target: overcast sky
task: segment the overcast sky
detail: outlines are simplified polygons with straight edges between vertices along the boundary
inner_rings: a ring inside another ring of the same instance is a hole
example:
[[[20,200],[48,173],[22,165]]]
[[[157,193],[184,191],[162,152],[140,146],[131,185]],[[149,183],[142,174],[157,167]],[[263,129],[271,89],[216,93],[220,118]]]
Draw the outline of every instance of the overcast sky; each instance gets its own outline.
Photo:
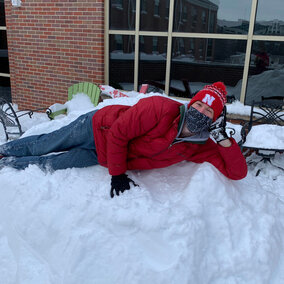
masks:
[[[243,19],[249,20],[250,16],[251,9],[251,5],[252,1],[250,0],[210,0],[219,6],[218,15],[218,19],[234,20]],[[258,0],[258,6],[257,21],[278,19],[279,20],[284,20],[284,0]]]

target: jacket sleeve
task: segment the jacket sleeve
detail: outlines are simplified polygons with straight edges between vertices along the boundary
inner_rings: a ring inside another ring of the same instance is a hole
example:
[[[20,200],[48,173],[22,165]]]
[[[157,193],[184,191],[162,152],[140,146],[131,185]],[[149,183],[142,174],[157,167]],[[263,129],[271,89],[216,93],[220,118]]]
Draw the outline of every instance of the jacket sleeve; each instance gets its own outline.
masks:
[[[143,135],[149,131],[156,126],[159,122],[163,114],[164,104],[165,101],[158,97],[153,96],[153,97],[142,99],[135,105],[130,108],[117,119],[110,128],[107,143],[107,155],[108,167],[110,175],[119,175],[125,173],[127,169],[127,157],[128,145],[129,141],[135,138]]]
[[[229,138],[232,143],[231,147],[223,147],[215,143],[210,139],[208,141],[206,147],[208,151],[205,150],[201,155],[203,155],[203,162],[206,161],[210,163],[216,167],[219,171],[227,177],[233,180],[239,180],[244,178],[247,174],[247,166],[245,158],[242,153],[240,148],[233,138]],[[200,159],[194,162],[202,162]]]

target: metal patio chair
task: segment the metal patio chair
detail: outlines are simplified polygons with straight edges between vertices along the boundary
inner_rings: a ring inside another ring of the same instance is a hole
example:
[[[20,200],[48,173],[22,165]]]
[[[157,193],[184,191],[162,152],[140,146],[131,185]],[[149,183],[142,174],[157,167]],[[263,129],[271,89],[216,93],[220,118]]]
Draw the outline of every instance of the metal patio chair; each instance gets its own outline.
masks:
[[[254,145],[247,143],[248,138],[251,134],[254,127],[261,125],[277,125],[284,128],[284,101],[272,99],[268,99],[260,102],[253,102],[251,108],[250,118],[248,122],[244,124],[241,130],[241,136],[242,138],[239,144],[243,151],[245,151],[248,153],[255,152],[261,159],[257,162],[251,160],[247,157],[248,164],[254,163],[257,164],[263,161],[263,166],[258,169],[255,176],[258,176],[261,170],[265,167],[265,163],[270,163],[274,166],[284,170],[284,168],[277,165],[274,165],[272,161],[276,153],[284,153],[284,141],[279,147],[271,146],[273,147],[267,146],[264,147],[257,143]],[[257,137],[254,137],[253,141],[256,140],[257,142]]]
[[[15,111],[11,103],[4,99],[5,98],[0,98],[0,121],[3,127],[5,133],[6,139],[6,140],[19,138],[23,133],[21,125],[19,121],[19,117],[20,117],[27,114],[31,117],[33,113],[31,110],[18,112],[19,111]]]

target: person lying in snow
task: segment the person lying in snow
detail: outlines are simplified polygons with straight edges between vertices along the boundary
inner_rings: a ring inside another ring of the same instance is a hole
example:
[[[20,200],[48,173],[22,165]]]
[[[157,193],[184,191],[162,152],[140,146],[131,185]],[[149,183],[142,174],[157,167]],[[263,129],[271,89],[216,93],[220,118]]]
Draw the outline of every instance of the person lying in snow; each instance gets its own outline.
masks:
[[[244,178],[247,173],[247,165],[239,147],[233,138],[229,138],[225,132],[226,120],[224,109],[226,101],[226,88],[222,82],[217,82],[211,85],[207,85],[194,96],[189,103],[183,104],[169,98],[160,96],[153,96],[139,100],[134,106],[112,105],[84,114],[68,125],[50,133],[26,137],[0,145],[0,153],[2,157],[0,161],[0,167],[9,166],[22,170],[30,164],[36,164],[45,169],[55,170],[76,167],[86,167],[98,164],[107,168],[111,177],[111,197],[130,189],[130,183],[136,184],[126,174],[126,170],[143,170],[167,167],[185,160],[197,163],[208,162],[215,166],[220,172],[230,179],[237,180]],[[216,143],[210,138],[210,134],[215,139]]]

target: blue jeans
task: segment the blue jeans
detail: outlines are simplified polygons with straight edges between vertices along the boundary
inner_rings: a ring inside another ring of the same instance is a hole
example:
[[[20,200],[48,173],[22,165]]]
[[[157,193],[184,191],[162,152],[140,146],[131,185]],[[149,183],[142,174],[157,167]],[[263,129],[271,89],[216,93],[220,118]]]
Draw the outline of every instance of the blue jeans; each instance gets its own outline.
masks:
[[[9,142],[0,146],[0,153],[5,157],[0,160],[0,169],[5,166],[10,166],[17,169],[24,169],[30,164],[37,164],[40,168],[55,170],[76,167],[81,168],[98,164],[97,155],[96,151],[92,126],[92,118],[96,110],[81,116],[69,124],[57,130],[50,133],[30,136]]]

